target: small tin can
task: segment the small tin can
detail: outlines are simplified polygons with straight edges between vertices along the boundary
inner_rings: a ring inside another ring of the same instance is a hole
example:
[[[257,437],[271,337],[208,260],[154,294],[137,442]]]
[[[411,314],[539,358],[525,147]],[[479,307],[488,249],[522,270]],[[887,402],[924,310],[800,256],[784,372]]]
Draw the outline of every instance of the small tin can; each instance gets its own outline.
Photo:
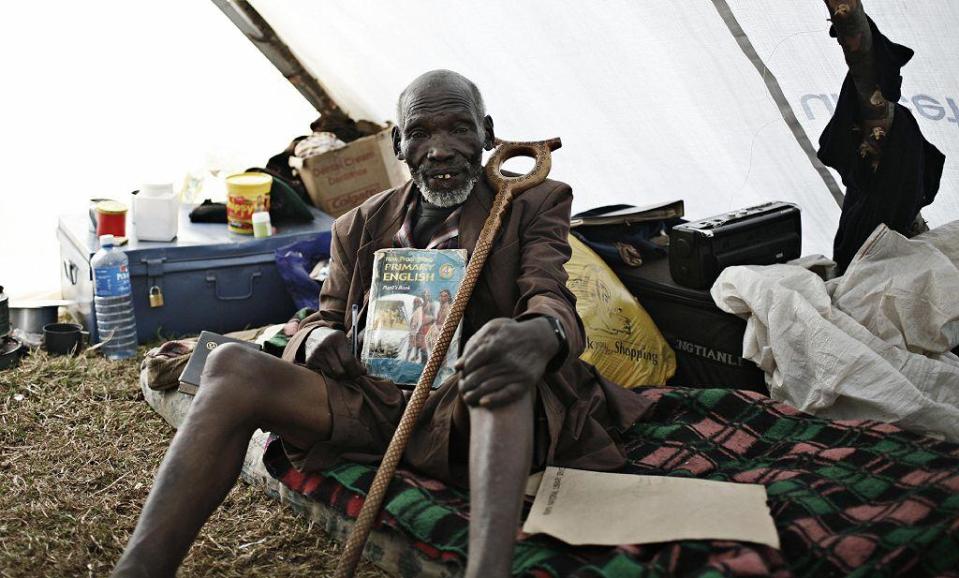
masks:
[[[126,237],[126,223],[127,207],[123,203],[112,200],[99,201],[96,206],[97,222],[97,236],[108,235],[112,235],[115,237]]]

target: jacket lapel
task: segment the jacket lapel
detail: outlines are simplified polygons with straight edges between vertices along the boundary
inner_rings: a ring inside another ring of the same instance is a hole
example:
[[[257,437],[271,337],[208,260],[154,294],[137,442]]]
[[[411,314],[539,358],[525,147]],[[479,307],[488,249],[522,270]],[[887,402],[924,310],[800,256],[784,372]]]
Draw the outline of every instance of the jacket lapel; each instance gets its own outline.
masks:
[[[468,250],[468,256],[472,256],[474,249],[483,226],[491,211],[493,194],[484,176],[477,183],[465,204],[460,218],[459,233],[459,248]]]
[[[393,246],[393,238],[401,226],[410,202],[412,202],[414,193],[412,180],[408,182],[395,192],[367,222],[367,230],[372,233],[379,232],[378,236],[370,239],[374,250]]]
[[[477,242],[483,227],[491,212],[495,194],[484,176],[476,185],[472,193],[466,202],[460,220],[460,229],[459,248],[467,250],[468,258],[472,259]],[[503,282],[499,277],[504,273],[498,270],[496,265],[490,263],[495,260],[496,242],[502,238],[504,231],[502,227],[495,239],[483,271],[480,275],[473,296],[481,292],[486,294],[482,297],[473,297],[470,301],[497,303],[497,307],[506,312],[512,311],[511,307],[506,308],[502,300],[510,298],[511,290],[502,290]],[[504,214],[504,227],[506,217]],[[500,286],[500,290],[495,289]]]
[[[372,268],[374,253],[377,249],[392,247],[393,237],[401,225],[408,204],[412,196],[412,180],[408,182],[387,198],[377,211],[368,217],[363,235],[363,240],[357,251],[357,273],[363,288],[362,300],[359,305],[365,309],[372,280]]]

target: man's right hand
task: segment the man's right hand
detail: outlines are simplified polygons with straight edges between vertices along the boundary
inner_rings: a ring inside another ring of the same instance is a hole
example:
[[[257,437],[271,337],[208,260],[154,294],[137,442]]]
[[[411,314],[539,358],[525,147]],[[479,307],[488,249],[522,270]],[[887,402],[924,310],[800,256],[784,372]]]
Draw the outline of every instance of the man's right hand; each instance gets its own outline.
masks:
[[[343,331],[327,328],[317,328],[312,331],[306,341],[305,359],[307,367],[321,372],[329,377],[355,379],[367,372],[358,359],[352,355],[351,345]]]

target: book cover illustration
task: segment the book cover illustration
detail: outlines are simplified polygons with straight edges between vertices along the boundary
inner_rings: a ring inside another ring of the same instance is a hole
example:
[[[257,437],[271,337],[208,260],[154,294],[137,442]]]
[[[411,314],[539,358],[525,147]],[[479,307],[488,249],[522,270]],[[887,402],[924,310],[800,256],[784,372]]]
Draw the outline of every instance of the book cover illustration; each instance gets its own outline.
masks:
[[[374,255],[372,285],[361,359],[371,375],[389,379],[398,384],[415,385],[420,377],[465,274],[466,251],[459,249],[423,249],[395,248],[377,250]],[[454,365],[459,356],[461,325],[457,327],[446,357],[432,385],[434,389],[455,372]]]

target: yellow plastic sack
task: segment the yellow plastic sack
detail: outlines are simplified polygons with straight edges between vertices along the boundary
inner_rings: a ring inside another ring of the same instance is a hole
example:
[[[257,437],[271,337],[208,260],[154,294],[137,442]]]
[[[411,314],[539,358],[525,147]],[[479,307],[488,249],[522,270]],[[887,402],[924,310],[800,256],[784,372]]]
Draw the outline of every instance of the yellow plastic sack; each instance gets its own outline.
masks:
[[[595,366],[604,377],[625,387],[663,385],[676,372],[676,355],[645,310],[600,257],[576,237],[570,234],[569,241],[573,255],[565,267],[569,277],[567,286],[577,297],[577,310],[585,326],[587,345],[581,359]]]

